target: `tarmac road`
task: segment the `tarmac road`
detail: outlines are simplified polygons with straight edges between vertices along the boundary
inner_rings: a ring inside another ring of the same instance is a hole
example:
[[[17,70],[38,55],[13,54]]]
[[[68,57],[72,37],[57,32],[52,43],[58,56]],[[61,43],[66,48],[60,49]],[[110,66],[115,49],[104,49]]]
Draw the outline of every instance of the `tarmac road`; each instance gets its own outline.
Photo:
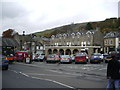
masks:
[[[4,87],[7,88],[70,88],[74,89],[79,88],[85,89],[86,88],[100,88],[105,89],[106,87],[107,81],[105,76],[106,68],[106,64],[70,64],[59,64],[61,65],[55,64],[49,64],[42,62],[34,62],[33,64],[29,64],[17,63],[11,64],[8,71],[3,71],[3,89]],[[23,81],[23,85],[20,85],[14,82],[18,82],[21,84]],[[9,78],[10,77],[12,78]],[[13,81],[14,80],[16,81]]]

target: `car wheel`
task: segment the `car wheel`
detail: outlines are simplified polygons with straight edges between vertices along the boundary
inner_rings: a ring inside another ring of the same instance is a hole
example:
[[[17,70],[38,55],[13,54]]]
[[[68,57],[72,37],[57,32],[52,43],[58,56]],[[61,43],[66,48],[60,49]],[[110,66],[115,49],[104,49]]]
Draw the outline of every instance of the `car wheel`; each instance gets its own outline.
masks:
[[[4,69],[4,70],[8,70],[8,66],[7,65]]]
[[[105,62],[106,63],[107,63],[106,59]]]
[[[92,64],[93,64],[93,62],[89,62]]]
[[[77,62],[74,63],[77,64]]]

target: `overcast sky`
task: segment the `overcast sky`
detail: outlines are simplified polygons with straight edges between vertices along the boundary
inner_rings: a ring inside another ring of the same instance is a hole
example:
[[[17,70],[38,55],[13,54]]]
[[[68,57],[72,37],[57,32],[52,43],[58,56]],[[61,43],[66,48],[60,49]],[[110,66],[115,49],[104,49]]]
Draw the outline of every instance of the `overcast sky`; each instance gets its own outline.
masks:
[[[70,24],[74,22],[75,23],[87,22],[92,21],[99,21],[107,19],[105,18],[118,17],[118,1],[120,0],[2,0],[0,3],[0,7],[2,4],[2,10],[0,10],[0,13],[2,13],[2,18],[1,17],[0,19],[2,19],[2,31],[1,29],[0,34],[2,34],[2,32],[10,28],[10,29],[14,29],[20,34],[24,31],[28,34],[35,32],[42,31],[48,29],[53,28],[64,25]]]

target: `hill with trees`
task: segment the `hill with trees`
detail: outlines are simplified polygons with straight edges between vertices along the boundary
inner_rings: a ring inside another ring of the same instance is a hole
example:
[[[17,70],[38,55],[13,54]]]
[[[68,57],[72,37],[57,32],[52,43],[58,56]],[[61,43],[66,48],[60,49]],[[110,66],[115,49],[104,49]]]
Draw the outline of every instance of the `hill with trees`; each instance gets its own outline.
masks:
[[[93,22],[78,23],[74,24],[75,23],[70,23],[72,24],[62,26],[47,30],[40,32],[32,33],[37,36],[41,36],[50,37],[51,35],[55,35],[59,33],[67,33],[76,32],[80,32],[82,30],[93,30],[97,28],[99,28],[101,32],[106,33],[112,31],[116,31],[120,30],[120,18],[109,18],[103,21]]]

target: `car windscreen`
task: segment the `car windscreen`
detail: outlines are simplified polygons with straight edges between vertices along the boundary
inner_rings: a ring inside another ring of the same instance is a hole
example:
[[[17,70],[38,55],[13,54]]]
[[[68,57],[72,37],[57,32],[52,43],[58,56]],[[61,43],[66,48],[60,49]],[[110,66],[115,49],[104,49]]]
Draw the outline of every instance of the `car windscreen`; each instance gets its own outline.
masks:
[[[75,56],[87,56],[84,54],[78,54]]]
[[[68,55],[63,55],[65,56],[61,56],[61,58],[70,58],[70,56]]]
[[[53,55],[51,55],[47,57],[51,58],[55,58],[54,57]]]
[[[92,58],[100,58],[100,55],[93,55]]]

